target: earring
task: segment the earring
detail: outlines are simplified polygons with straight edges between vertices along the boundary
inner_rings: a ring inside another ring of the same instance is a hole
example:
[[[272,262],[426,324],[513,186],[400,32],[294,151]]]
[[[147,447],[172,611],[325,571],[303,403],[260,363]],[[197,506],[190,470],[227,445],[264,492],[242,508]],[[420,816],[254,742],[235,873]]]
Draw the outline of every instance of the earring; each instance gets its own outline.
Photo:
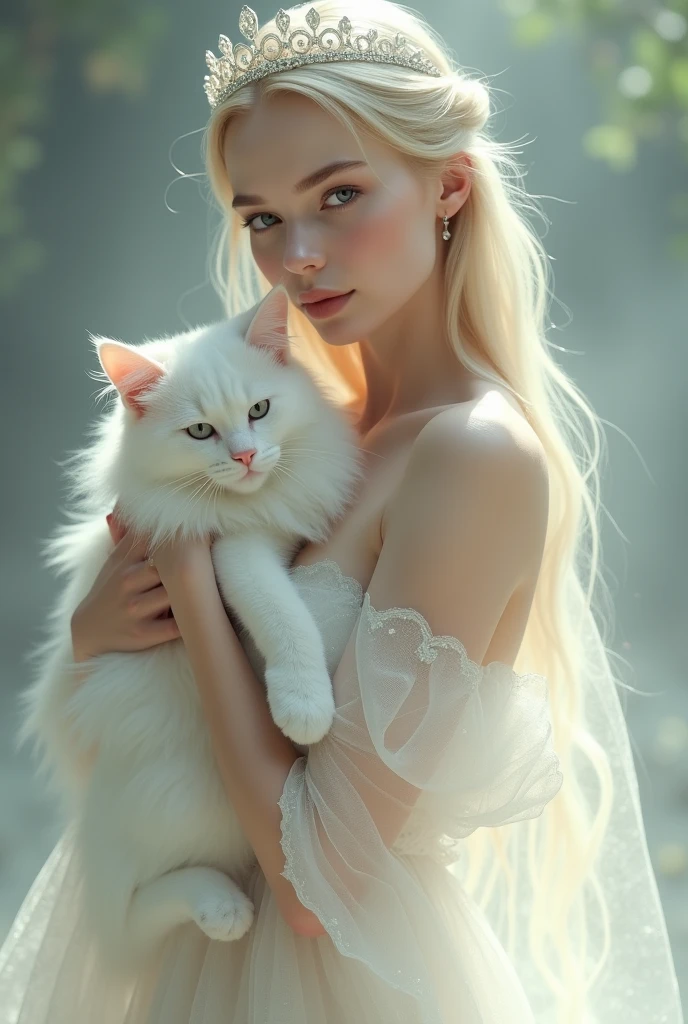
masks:
[[[448,229],[448,218],[447,214],[443,218],[443,226],[444,230],[443,231],[442,238],[446,241],[451,237],[450,233]]]

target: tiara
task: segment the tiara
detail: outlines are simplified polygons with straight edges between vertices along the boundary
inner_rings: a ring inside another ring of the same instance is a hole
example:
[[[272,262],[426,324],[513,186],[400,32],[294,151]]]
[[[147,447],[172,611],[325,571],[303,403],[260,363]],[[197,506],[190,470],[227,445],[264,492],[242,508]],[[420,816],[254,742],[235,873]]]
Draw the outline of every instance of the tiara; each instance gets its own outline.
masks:
[[[289,33],[290,16],[281,8],[274,19],[280,35],[273,32],[267,33],[256,48],[253,42],[258,32],[258,20],[254,11],[245,4],[240,11],[239,28],[248,43],[233,44],[226,35],[219,35],[220,58],[207,49],[205,59],[211,74],[205,76],[204,87],[211,107],[215,107],[243,85],[272,73],[311,63],[348,60],[388,63],[411,68],[437,78],[443,73],[418,50],[414,51],[398,32],[394,38],[379,36],[376,29],[351,37],[352,27],[349,17],[343,16],[336,27],[323,28],[318,34],[320,15],[312,6],[304,18],[312,33],[301,26]]]

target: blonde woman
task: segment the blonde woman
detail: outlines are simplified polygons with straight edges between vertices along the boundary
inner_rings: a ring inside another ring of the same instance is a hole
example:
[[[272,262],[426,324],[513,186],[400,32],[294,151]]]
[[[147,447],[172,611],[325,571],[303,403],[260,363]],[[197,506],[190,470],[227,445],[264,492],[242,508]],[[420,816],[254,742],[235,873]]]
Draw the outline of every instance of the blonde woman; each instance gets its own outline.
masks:
[[[174,930],[156,960],[127,985],[114,981],[97,961],[79,916],[79,879],[65,833],[30,892],[0,955],[1,1024],[453,1024],[680,1024],[681,1008],[666,930],[647,850],[633,765],[614,678],[591,611],[599,563],[597,470],[601,435],[595,414],[552,357],[546,337],[549,260],[524,215],[529,205],[513,156],[489,134],[490,96],[486,85],[455,68],[443,41],[411,10],[386,0],[340,5],[320,0],[279,13],[260,29],[250,8],[241,10],[242,47],[208,55],[207,172],[224,219],[214,270],[228,316],[242,311],[279,283],[288,290],[296,354],[330,390],[357,427],[366,475],[356,500],[326,543],[301,549],[294,563],[308,593],[330,612],[326,642],[340,645],[333,683],[338,713],[330,733],[303,756],[272,723],[263,694],[221,606],[206,544],[169,546],[155,555],[160,590],[176,621],[132,613],[131,587],[150,588],[145,546],[118,532],[115,553],[73,622],[75,659],[100,651],[147,647],[181,634],[192,662],[223,780],[259,861],[246,886],[256,908],[253,926],[238,942],[211,941],[192,925]]]

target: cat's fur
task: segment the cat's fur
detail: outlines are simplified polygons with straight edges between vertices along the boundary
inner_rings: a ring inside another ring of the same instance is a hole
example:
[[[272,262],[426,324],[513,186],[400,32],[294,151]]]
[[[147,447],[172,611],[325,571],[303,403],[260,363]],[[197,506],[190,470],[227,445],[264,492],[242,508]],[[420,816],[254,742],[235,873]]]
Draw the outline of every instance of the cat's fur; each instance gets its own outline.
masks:
[[[273,719],[302,749],[328,732],[335,707],[320,633],[288,572],[295,553],[304,542],[324,540],[352,497],[360,472],[354,427],[290,353],[287,332],[287,293],[279,285],[256,307],[230,320],[134,347],[94,338],[101,364],[122,398],[96,426],[94,442],[75,456],[71,473],[77,502],[72,524],[61,527],[47,545],[48,563],[69,578],[49,622],[49,637],[38,651],[39,671],[24,695],[25,713],[20,739],[33,739],[77,826],[77,851],[81,861],[86,909],[107,961],[115,968],[139,963],[175,925],[194,920],[209,937],[227,940],[239,938],[251,925],[254,907],[236,881],[255,858],[222,786],[182,639],[172,640],[141,652],[103,654],[89,661],[87,681],[75,687],[71,631],[71,616],[89,590],[113,546],[105,518],[116,500],[130,529],[152,537],[151,546],[173,535],[213,536],[212,556],[220,592],[241,637],[247,634],[265,660],[264,682]],[[251,466],[267,470],[264,475],[243,479],[244,465],[231,455],[257,448]],[[217,433],[207,439],[191,439],[185,427],[204,435],[210,422]]]

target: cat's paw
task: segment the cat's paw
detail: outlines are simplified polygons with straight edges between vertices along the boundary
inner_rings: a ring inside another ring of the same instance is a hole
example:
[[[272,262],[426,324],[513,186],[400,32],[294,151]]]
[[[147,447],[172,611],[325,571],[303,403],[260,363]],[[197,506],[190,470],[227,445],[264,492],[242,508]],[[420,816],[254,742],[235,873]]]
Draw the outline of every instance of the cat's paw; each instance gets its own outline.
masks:
[[[241,890],[231,894],[209,894],[200,899],[194,911],[193,918],[203,932],[212,939],[222,941],[233,941],[242,937],[248,930],[253,922],[254,904]]]
[[[273,665],[265,669],[265,679],[268,702],[273,719],[282,732],[294,742],[304,745],[316,743],[326,735],[331,727],[335,712],[335,705],[330,678],[326,671],[307,673]]]

